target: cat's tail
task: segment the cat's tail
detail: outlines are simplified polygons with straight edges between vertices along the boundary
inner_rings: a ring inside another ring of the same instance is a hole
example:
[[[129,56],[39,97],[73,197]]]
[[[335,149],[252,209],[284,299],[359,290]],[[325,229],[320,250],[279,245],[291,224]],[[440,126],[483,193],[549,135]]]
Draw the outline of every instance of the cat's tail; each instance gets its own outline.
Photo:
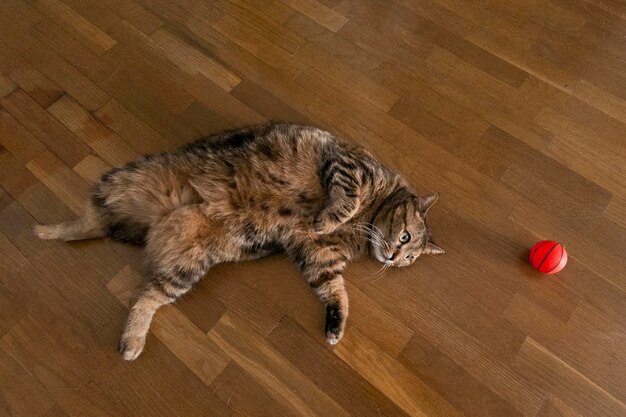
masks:
[[[106,232],[101,217],[91,202],[89,201],[82,217],[77,220],[51,225],[43,225],[39,224],[34,226],[34,232],[39,238],[48,240],[53,239],[68,241],[106,237]]]

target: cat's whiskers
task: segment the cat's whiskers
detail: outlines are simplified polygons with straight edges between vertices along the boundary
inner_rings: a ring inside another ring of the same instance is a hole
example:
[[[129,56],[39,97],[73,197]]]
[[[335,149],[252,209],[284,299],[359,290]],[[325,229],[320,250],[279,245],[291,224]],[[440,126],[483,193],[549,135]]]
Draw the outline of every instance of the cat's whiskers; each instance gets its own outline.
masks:
[[[389,244],[385,241],[382,233],[378,227],[369,223],[355,223],[354,226],[357,230],[366,234],[365,239],[378,247],[383,250],[388,251],[390,250]],[[391,264],[383,264],[376,272],[372,274],[372,278],[375,278],[369,282],[373,283],[379,280],[383,277],[385,272],[390,268]]]
[[[367,230],[362,230],[367,233],[364,237],[366,241],[368,241],[376,245],[377,246],[382,249],[386,247],[384,240],[377,236],[372,234]]]
[[[368,223],[355,223],[354,225],[359,231],[366,232],[366,239],[371,242],[374,243],[382,249],[387,252],[390,250],[389,244],[386,241],[382,233],[378,227],[372,224]]]
[[[384,274],[390,267],[391,266],[387,264],[383,264],[383,266],[374,274],[371,276],[376,279],[374,279],[368,283],[372,284],[378,281],[383,278]]]

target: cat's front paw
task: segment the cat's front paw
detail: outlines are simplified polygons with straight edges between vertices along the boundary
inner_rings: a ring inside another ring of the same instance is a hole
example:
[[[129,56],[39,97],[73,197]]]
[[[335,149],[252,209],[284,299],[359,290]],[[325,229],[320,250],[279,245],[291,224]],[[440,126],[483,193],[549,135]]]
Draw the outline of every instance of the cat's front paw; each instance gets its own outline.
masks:
[[[343,335],[343,333],[345,318],[339,309],[339,306],[335,305],[328,305],[327,308],[325,331],[327,339],[327,343],[331,345],[335,345],[339,342]]]
[[[329,234],[335,231],[341,224],[340,222],[334,221],[327,217],[322,215],[320,215],[315,218],[313,225],[314,231],[319,234]]]
[[[136,359],[140,355],[143,350],[145,343],[145,336],[136,336],[124,334],[121,338],[118,346],[118,350],[124,360],[131,361]]]
[[[334,332],[327,331],[327,335],[326,333],[327,339],[327,343],[331,345],[335,345],[339,342],[343,335],[340,331],[338,334],[332,333]]]

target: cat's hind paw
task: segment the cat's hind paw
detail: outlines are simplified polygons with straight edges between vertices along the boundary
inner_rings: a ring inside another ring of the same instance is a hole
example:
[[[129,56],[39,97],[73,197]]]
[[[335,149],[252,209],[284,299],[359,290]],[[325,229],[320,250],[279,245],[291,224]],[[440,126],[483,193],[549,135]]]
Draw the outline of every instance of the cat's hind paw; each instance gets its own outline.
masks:
[[[41,239],[48,240],[53,239],[57,239],[58,237],[57,229],[55,225],[48,225],[36,224],[33,229],[34,234]]]

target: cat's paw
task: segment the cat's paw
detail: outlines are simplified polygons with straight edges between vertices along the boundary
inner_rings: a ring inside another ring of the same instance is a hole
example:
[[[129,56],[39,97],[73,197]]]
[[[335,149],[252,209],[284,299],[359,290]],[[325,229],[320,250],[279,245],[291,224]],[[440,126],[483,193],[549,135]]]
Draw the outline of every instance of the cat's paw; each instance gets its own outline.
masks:
[[[46,225],[39,224],[35,225],[33,230],[35,235],[41,239],[49,240],[50,239],[57,239],[56,230],[54,226],[55,225]]]
[[[340,222],[334,221],[326,217],[319,216],[314,219],[313,227],[314,231],[319,234],[329,234],[335,231],[341,224]]]
[[[327,343],[331,345],[335,345],[339,342],[343,335],[343,333],[345,318],[339,310],[339,306],[333,305],[335,306],[327,306],[326,322],[325,327],[325,331],[327,339]]]
[[[331,345],[335,345],[339,342],[343,335],[342,333],[336,334],[329,331],[326,335],[327,337],[327,343]]]
[[[124,360],[131,361],[136,359],[140,355],[143,350],[145,343],[145,336],[135,336],[123,334],[118,346],[118,350]]]

